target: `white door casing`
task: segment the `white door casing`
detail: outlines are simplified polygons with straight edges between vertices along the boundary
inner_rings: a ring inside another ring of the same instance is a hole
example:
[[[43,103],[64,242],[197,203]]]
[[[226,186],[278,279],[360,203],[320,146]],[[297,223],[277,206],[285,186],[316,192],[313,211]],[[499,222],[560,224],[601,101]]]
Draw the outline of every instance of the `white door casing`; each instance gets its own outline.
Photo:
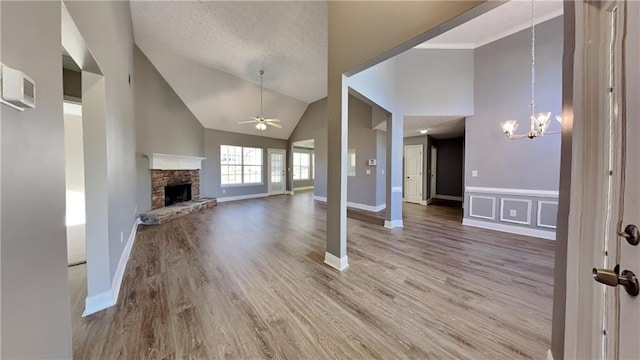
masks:
[[[618,263],[621,270],[629,269],[638,275],[640,271],[640,247],[630,245],[617,234],[628,224],[640,225],[640,148],[636,140],[640,132],[639,73],[640,4],[636,2],[613,1],[591,2],[578,1],[573,3],[575,7],[575,41],[573,99],[573,117],[569,111],[563,114],[563,119],[572,122],[571,192],[567,246],[567,274],[564,358],[617,359],[636,359],[640,353],[640,298],[628,295],[622,287],[610,287],[594,281],[591,271],[594,267],[611,270]]]
[[[286,151],[278,149],[267,149],[268,159],[268,191],[269,195],[279,195],[285,193],[286,183]]]
[[[422,203],[422,192],[423,184],[422,180],[423,164],[423,145],[407,145],[404,150],[405,160],[405,201],[415,203]]]

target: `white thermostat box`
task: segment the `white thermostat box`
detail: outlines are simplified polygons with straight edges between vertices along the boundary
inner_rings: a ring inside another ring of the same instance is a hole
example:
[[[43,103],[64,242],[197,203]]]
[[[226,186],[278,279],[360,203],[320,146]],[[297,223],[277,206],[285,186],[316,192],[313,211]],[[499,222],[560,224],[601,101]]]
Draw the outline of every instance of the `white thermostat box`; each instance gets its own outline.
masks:
[[[376,166],[376,159],[368,159],[368,166]]]
[[[7,102],[20,108],[35,108],[36,96],[35,82],[29,77],[21,71],[2,65],[1,79],[2,83],[2,100]]]

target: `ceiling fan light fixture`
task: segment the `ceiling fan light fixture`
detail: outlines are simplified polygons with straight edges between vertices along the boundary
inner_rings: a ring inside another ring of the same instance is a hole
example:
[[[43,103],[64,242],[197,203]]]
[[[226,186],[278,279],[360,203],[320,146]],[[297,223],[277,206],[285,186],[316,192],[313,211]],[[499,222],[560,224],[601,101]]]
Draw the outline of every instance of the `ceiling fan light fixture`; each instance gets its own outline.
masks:
[[[429,129],[423,129],[419,130],[420,134],[427,134],[429,131]]]
[[[261,122],[260,122],[255,125],[256,129],[263,131],[267,129],[267,125],[265,123]]]

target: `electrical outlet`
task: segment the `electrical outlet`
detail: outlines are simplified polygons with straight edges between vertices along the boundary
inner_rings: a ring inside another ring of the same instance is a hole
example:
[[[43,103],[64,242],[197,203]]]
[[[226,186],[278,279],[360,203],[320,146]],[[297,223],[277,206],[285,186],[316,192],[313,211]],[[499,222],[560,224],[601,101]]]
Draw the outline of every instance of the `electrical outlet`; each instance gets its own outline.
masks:
[[[371,174],[371,170],[370,169],[366,169],[366,173],[367,175]]]
[[[516,217],[517,215],[517,211],[515,209],[511,209],[510,212],[510,216],[512,217]]]
[[[122,230],[120,235],[121,239],[121,243],[125,242],[124,241],[124,234]]]
[[[222,189],[222,193],[225,194],[226,194],[226,189]]]
[[[472,177],[477,177],[478,175],[478,171],[476,170],[472,170]]]

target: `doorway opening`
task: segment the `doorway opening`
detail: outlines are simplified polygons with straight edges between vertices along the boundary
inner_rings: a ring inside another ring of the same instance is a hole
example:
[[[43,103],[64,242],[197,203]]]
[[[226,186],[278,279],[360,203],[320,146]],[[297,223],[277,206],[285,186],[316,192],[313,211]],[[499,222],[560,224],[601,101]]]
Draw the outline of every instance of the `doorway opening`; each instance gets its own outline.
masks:
[[[307,191],[314,191],[315,171],[315,139],[308,139],[294,142],[292,146],[292,192]]]

